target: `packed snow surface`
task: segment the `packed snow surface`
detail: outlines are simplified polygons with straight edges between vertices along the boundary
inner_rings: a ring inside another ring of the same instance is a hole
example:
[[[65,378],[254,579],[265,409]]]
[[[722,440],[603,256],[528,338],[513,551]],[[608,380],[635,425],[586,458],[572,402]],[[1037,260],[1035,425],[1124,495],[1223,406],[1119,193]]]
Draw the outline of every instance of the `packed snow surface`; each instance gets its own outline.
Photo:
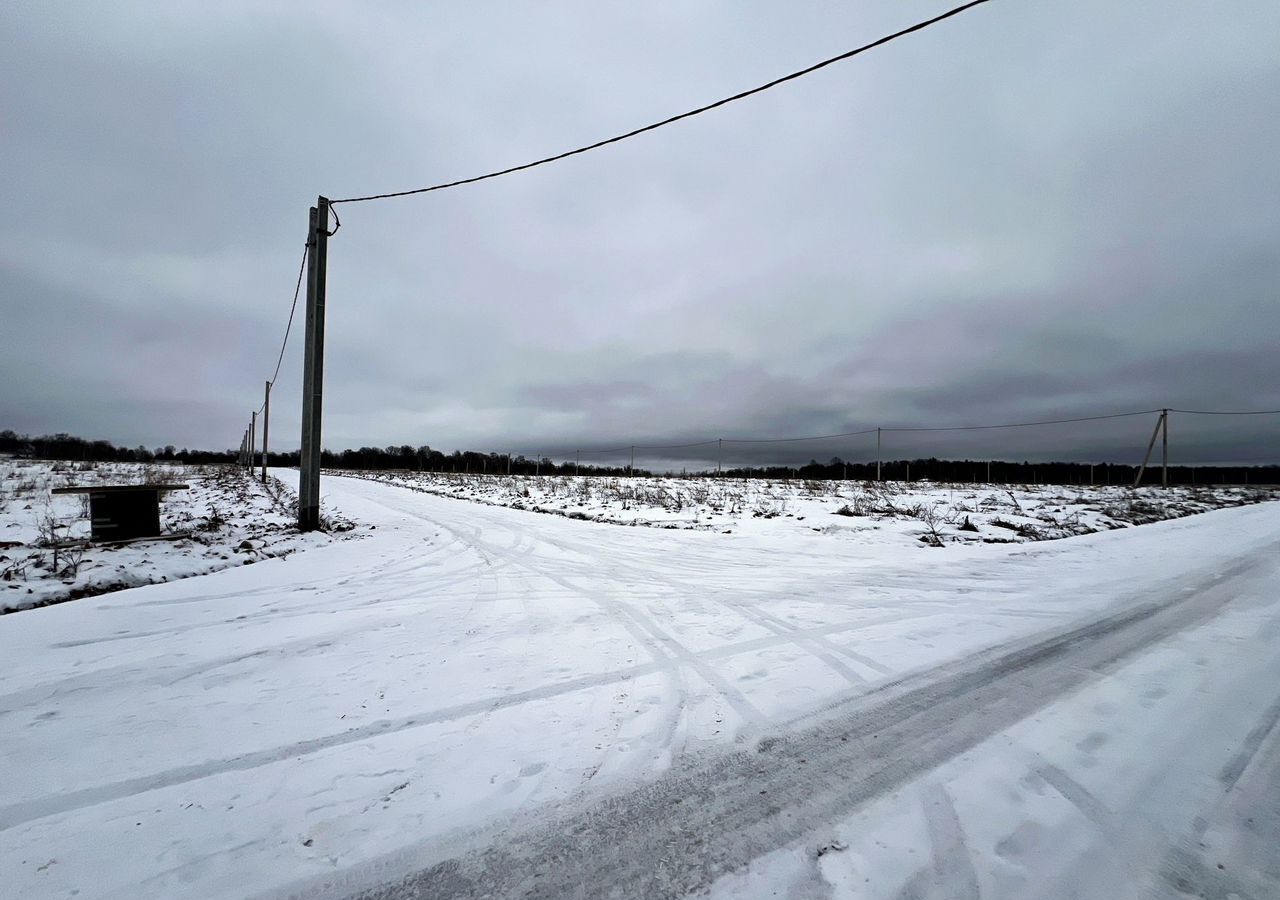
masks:
[[[21,897],[467,896],[970,897],[1280,896],[1280,552],[1280,504],[1263,503],[1044,543],[947,543],[870,539],[749,518],[730,530],[628,528],[467,502],[368,480],[326,478],[325,505],[359,523],[355,539],[196,578],[131,589],[0,618],[0,718],[6,777],[0,780],[0,884]]]

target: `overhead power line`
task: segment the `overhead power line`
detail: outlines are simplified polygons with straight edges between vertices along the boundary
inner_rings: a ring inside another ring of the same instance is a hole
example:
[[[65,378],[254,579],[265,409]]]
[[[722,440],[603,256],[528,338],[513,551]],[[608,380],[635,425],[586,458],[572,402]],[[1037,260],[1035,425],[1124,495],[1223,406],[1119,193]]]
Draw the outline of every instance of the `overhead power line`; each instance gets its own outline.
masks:
[[[540,166],[626,140],[639,135],[718,108],[776,87],[923,29],[990,1],[984,0],[972,1],[902,30],[882,37],[872,42],[775,79],[766,83],[696,108],[600,141],[530,162],[481,175],[420,188],[332,200],[331,204],[352,203],[414,195],[456,187],[506,175]]]
[[[831,434],[783,438],[759,439],[725,438],[722,442],[739,444],[744,443],[778,443],[811,441],[872,434],[876,433],[877,429],[872,428],[855,431]]]
[[[702,441],[670,445],[653,445],[637,444],[614,448],[597,449],[577,448],[570,450],[561,450],[552,452],[544,451],[536,451],[541,454],[556,455],[564,455],[570,453],[576,453],[596,455],[604,454],[621,453],[633,450],[660,450],[683,449],[718,444],[718,438]]]
[[[1222,415],[1233,416],[1256,415],[1280,415],[1280,409],[1274,410],[1227,411],[1192,410],[1171,408],[1167,411],[1184,414],[1201,415]]]
[[[637,444],[605,448],[575,448],[552,451],[541,450],[536,452],[541,456],[563,456],[567,454],[598,455],[618,454],[636,450],[664,450],[685,449],[723,444],[768,444],[818,441],[882,433],[912,433],[992,430],[1057,425],[1108,420],[1158,414],[1167,410],[1160,408],[1140,410],[1100,415],[1010,423],[954,426],[914,427],[910,426],[871,428],[835,433],[794,437],[768,438],[722,438],[670,445]],[[1280,410],[1219,411],[1213,410],[1190,410],[1167,408],[1170,413],[1229,416],[1280,415]]]
[[[682,449],[700,446],[712,445],[717,443],[716,439],[672,445],[634,445],[636,449],[656,450],[675,449]]]
[[[295,313],[309,250],[309,244],[304,244],[304,248],[295,287],[295,291],[287,324],[276,366],[270,381],[273,387],[280,369]]]
[[[269,381],[270,386],[274,387],[283,359],[296,309],[303,277],[305,270],[309,247],[305,243],[289,316],[274,372]],[[256,412],[262,413],[266,406],[265,399]]]
[[[1160,413],[1162,409],[1145,410],[1105,415],[1027,422],[986,425],[929,427],[886,427],[880,430],[886,432],[937,432],[983,430],[1027,427],[1073,423],[1130,417]]]
[[[562,456],[567,454],[602,455],[623,453],[633,450],[660,450],[683,449],[724,444],[768,444],[818,441],[883,433],[967,431],[1030,427],[1107,420],[1161,413],[1161,408],[1083,417],[999,424],[932,427],[894,427],[868,428],[845,432],[794,437],[766,438],[726,438],[671,445],[638,444],[599,449],[579,448],[555,451],[537,451],[542,454],[553,456]]]
[[[268,383],[273,387],[277,379],[291,330],[292,322],[294,318],[309,251],[309,244],[304,244],[304,248],[297,278],[290,312],[274,372]],[[258,408],[260,413],[265,406],[265,402]]]

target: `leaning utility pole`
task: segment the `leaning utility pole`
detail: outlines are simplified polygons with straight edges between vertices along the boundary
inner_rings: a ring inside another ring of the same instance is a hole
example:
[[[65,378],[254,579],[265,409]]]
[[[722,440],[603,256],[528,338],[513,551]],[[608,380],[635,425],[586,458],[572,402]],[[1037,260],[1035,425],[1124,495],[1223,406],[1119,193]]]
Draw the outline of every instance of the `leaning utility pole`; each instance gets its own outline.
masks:
[[[1168,425],[1169,411],[1166,407],[1162,412],[1161,420],[1162,424],[1162,487],[1168,488]]]
[[[267,459],[268,447],[269,419],[270,395],[272,385],[270,381],[266,381],[265,386],[263,412],[263,417],[262,458],[261,479],[263,484],[267,484],[267,469],[268,463]]]
[[[1157,421],[1143,459],[1136,476],[1132,487],[1136,488],[1140,485],[1152,452],[1156,438],[1165,427],[1167,416],[1167,410],[1162,410],[1161,414]],[[1167,456],[1167,441],[1166,439],[1165,451]]]
[[[310,211],[303,382],[303,397],[298,504],[298,524],[301,531],[317,530],[320,524],[320,487],[323,360],[327,246],[330,201],[322,196]]]

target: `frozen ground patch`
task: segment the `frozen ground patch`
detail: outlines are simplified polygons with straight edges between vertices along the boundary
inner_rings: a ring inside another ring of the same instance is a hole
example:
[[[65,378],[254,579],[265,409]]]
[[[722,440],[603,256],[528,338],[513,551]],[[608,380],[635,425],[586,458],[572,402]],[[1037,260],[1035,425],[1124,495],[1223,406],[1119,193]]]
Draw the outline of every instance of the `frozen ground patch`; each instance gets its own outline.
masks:
[[[281,556],[329,540],[324,534],[302,535],[296,530],[296,492],[274,475],[265,484],[235,466],[74,462],[0,458],[0,614],[148,584],[170,581]],[[162,533],[188,535],[180,540],[151,541],[120,546],[56,547],[88,539],[90,526],[87,495],[52,495],[56,487],[146,483],[187,483],[190,490],[165,493],[160,504]],[[351,524],[338,515],[333,522],[337,530],[348,530]]]
[[[511,476],[411,472],[340,472],[344,476],[370,479],[418,491],[499,506],[613,524],[665,528],[772,533],[792,531],[814,532],[871,542],[914,540],[931,547],[957,543],[1014,543],[1061,538],[1177,518],[1210,510],[1255,503],[1280,497],[1274,487],[1198,486],[1128,488],[1119,486],[950,484],[923,482],[858,482],[819,480],[722,479],[703,477]]]

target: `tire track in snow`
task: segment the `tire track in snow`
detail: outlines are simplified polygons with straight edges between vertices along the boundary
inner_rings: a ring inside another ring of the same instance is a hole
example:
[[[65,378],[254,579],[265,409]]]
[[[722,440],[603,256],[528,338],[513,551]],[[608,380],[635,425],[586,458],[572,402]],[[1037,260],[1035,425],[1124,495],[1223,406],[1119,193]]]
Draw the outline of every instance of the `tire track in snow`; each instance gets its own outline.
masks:
[[[611,619],[621,625],[650,654],[655,670],[663,672],[671,686],[671,692],[677,702],[669,715],[660,746],[665,749],[673,742],[689,697],[689,689],[685,679],[682,663],[691,665],[707,680],[716,675],[705,663],[701,663],[685,648],[632,607],[598,591],[589,591],[566,579],[535,567],[523,559],[512,561],[535,576],[549,581],[601,608]],[[471,536],[463,537],[459,528],[433,519],[418,512],[402,511],[407,515],[441,528],[466,541],[472,546],[505,558],[511,558],[508,552],[489,543],[481,537],[479,528],[473,528]],[[750,723],[760,717],[742,697],[739,702],[727,696],[730,701]],[[733,691],[725,682],[722,687],[711,682],[713,687]]]
[[[444,860],[392,884],[360,893],[362,900],[463,897],[683,897],[748,864],[753,858],[790,842],[966,750],[1147,647],[1213,617],[1236,596],[1232,583],[1262,566],[1250,558],[1212,576],[1171,601],[1144,603],[1086,624],[1058,629],[891,683],[831,709],[827,718],[798,732],[760,742],[756,749],[687,757],[661,779],[606,798],[594,806],[540,823],[530,813],[526,830],[476,835],[478,849]],[[353,890],[362,873],[354,872],[334,891]]]
[[[628,677],[663,671],[663,664],[651,663],[627,670],[573,679],[495,698],[486,698],[426,713],[376,721],[344,731],[290,744],[172,769],[159,773],[78,790],[51,797],[21,802],[0,808],[0,831],[40,818],[230,772],[247,770],[402,731],[485,713],[566,693],[613,683]]]
[[[722,675],[709,665],[705,657],[692,651],[634,605],[610,597],[606,600],[602,591],[589,591],[565,577],[538,570],[539,575],[603,607],[616,619],[624,623],[629,620],[635,624],[627,627],[633,634],[637,634],[655,656],[672,660],[671,670],[679,675],[681,696],[687,696],[687,688],[680,668],[681,664],[690,668],[718,692],[743,720],[749,730],[763,726],[767,719],[739,690],[731,685]]]
[[[662,672],[670,686],[671,694],[676,701],[668,714],[659,744],[663,751],[673,743],[688,701],[689,689],[681,662],[689,662],[681,653],[688,655],[688,651],[672,638],[673,646],[664,641],[668,636],[627,604],[585,589],[565,579],[535,568],[532,564],[521,561],[520,565],[538,577],[544,578],[601,608],[611,620],[623,626],[649,654],[655,671]],[[595,771],[603,764],[603,755],[602,762],[597,765]]]
[[[980,896],[977,874],[972,863],[960,821],[949,793],[943,785],[934,782],[923,790],[921,800],[933,855],[932,865],[918,870],[908,881],[900,895],[903,900],[930,897],[945,897],[949,900],[979,900]]]
[[[1057,765],[1042,760],[1032,771],[1041,778],[1076,808],[1105,834],[1114,834],[1117,827],[1114,814],[1091,792],[1087,788]]]
[[[579,691],[624,682],[651,674],[668,671],[672,663],[665,655],[662,660],[547,684],[525,690],[391,719],[380,720],[352,729],[294,743],[168,770],[154,775],[108,783],[47,798],[0,807],[0,832],[36,819],[233,771],[242,771],[405,730],[452,721]],[[794,638],[775,635],[718,647],[696,654],[699,659],[709,661],[792,643]],[[877,620],[819,626],[805,630],[816,635],[853,631],[886,621],[894,621],[912,616],[888,616]],[[668,730],[674,733],[688,695],[681,678],[677,709]],[[26,690],[0,698],[24,697]],[[0,715],[16,711],[19,707],[0,710]]]
[[[121,602],[110,598],[99,606],[105,610],[122,610],[127,611],[141,607],[159,607],[262,597],[272,598],[279,595],[280,585],[268,585],[225,593],[212,593],[153,600]],[[402,560],[380,569],[385,574],[394,574],[406,565],[411,570],[420,568],[425,559],[444,553],[453,547],[455,540],[447,544],[433,545],[427,555],[415,557],[411,560]],[[288,589],[297,591],[314,590],[319,591],[335,586],[330,575],[322,578],[289,582]],[[288,557],[280,557],[262,562],[286,562]]]
[[[623,614],[633,617],[641,628],[650,632],[657,642],[666,647],[671,659],[692,669],[705,681],[716,690],[743,720],[747,730],[763,727],[767,719],[738,689],[734,687],[704,659],[695,654],[672,636],[666,633],[641,612],[629,605],[620,604],[619,609]]]
[[[805,634],[793,626],[778,619],[748,601],[731,601],[722,599],[711,594],[710,601],[736,614],[777,635],[787,638],[796,648],[817,658],[853,685],[866,685],[869,680],[852,669],[835,655],[842,654],[881,674],[888,674],[892,671],[860,654],[840,647],[820,634]],[[615,561],[611,567],[616,571],[628,571],[642,582],[656,582],[665,584],[675,590],[687,590],[687,586],[668,576],[642,569],[632,564],[619,564]],[[562,543],[551,541],[555,546],[566,549]],[[764,718],[758,713],[754,713],[761,722]],[[750,705],[744,696],[741,701]],[[705,679],[706,674],[699,670]]]
[[[1257,724],[1246,737],[1244,745],[1239,752],[1220,773],[1219,779],[1228,791],[1233,789],[1257,754],[1259,749],[1280,722],[1280,697],[1267,709]]]
[[[408,518],[427,523],[450,534],[454,541],[460,541],[484,555],[490,554],[524,570],[536,578],[547,580],[599,607],[610,619],[623,627],[650,654],[652,671],[663,673],[670,686],[670,692],[675,702],[668,714],[662,736],[659,740],[660,752],[665,752],[674,741],[687,705],[690,692],[681,663],[690,664],[709,681],[714,674],[705,663],[699,663],[689,651],[628,605],[601,593],[589,591],[566,579],[552,574],[531,564],[526,558],[533,554],[533,545],[526,530],[515,530],[515,543],[528,542],[529,550],[517,559],[509,549],[497,546],[483,538],[481,527],[471,525],[469,534],[463,533],[464,526],[455,526],[424,515],[419,509],[405,509],[390,503],[387,498],[395,496],[396,488],[392,487],[377,503],[387,509]],[[626,681],[638,674],[650,674],[634,669],[626,673],[616,673],[615,681]],[[588,777],[588,782],[603,764],[603,755]],[[488,713],[496,711],[506,705],[495,703]],[[562,545],[542,539],[563,551]],[[750,708],[743,697],[741,703]],[[726,683],[724,689],[732,691]]]
[[[804,635],[796,628],[754,605],[743,603],[737,606],[739,612],[766,629],[781,636],[789,636],[795,646],[817,658],[854,685],[865,685],[871,680],[858,673],[837,657],[837,654],[846,656],[885,676],[892,671],[862,655],[842,648],[824,635]]]
[[[230,626],[234,627],[259,620],[275,620],[307,617],[326,614],[337,608],[345,610],[385,608],[420,595],[421,582],[413,582],[403,594],[394,594],[352,603],[341,603],[348,595],[337,589],[349,582],[345,580],[337,583],[305,583],[299,586],[274,586],[247,592],[235,591],[224,594],[210,594],[200,598],[211,601],[235,601],[250,596],[279,597],[282,591],[313,593],[313,598],[308,602],[283,605],[274,604],[267,608],[216,621],[143,631],[134,631],[91,638],[63,641],[49,644],[50,649],[72,649],[113,642],[187,634],[193,632]],[[475,572],[469,569],[460,574],[432,582],[432,588],[450,587],[475,579]],[[402,568],[405,575],[431,567],[419,561]],[[315,598],[337,593],[336,602],[318,604]],[[379,571],[384,578],[397,570],[384,568]],[[532,554],[532,546],[523,555]],[[516,565],[514,560],[503,565]],[[147,601],[153,603],[163,603],[167,601]]]
[[[1154,874],[1154,881],[1182,896],[1261,900],[1275,896],[1280,880],[1280,858],[1275,849],[1280,846],[1280,780],[1275,773],[1280,772],[1280,697],[1266,709],[1246,738],[1243,746],[1218,775],[1225,792],[1214,808],[1195,818],[1191,832],[1170,844]],[[1236,840],[1224,844],[1221,833],[1234,834]],[[1218,839],[1209,843],[1208,833],[1218,831]]]
[[[269,656],[286,657],[316,649],[330,647],[346,638],[399,627],[399,622],[382,622],[362,628],[345,627],[273,644],[267,647],[207,658],[188,664],[162,665],[162,659],[152,659],[107,667],[71,676],[41,682],[0,696],[0,713],[16,711],[26,706],[44,703],[74,693],[87,690],[108,691],[129,691],[141,686],[169,686],[246,660]]]
[[[258,649],[214,657],[190,664],[156,670],[156,661],[122,664],[40,681],[29,686],[0,696],[0,714],[15,711],[23,706],[88,689],[128,690],[138,685],[166,685],[247,659],[262,656],[285,656],[285,652],[338,642],[343,639],[397,626],[399,620],[349,625]],[[375,600],[348,604],[324,599],[333,589],[319,589],[309,582],[299,589],[317,591],[316,598],[307,605],[281,607],[204,624],[110,635],[91,639],[64,641],[49,644],[50,649],[73,649],[103,643],[182,634],[198,629],[225,627],[240,628],[247,622],[259,619],[279,619],[326,615],[335,608],[344,609],[386,608],[421,595],[421,584],[416,582],[402,594],[384,595]],[[240,600],[249,596],[279,596],[280,587],[272,587],[252,591],[202,595],[199,600],[208,602]],[[433,591],[455,586],[476,579],[473,570],[430,583]],[[491,575],[518,564],[514,559],[504,561],[488,570]],[[186,601],[141,601],[137,607]],[[119,677],[138,673],[144,677],[128,680]],[[526,557],[534,551],[531,543],[521,555]]]

